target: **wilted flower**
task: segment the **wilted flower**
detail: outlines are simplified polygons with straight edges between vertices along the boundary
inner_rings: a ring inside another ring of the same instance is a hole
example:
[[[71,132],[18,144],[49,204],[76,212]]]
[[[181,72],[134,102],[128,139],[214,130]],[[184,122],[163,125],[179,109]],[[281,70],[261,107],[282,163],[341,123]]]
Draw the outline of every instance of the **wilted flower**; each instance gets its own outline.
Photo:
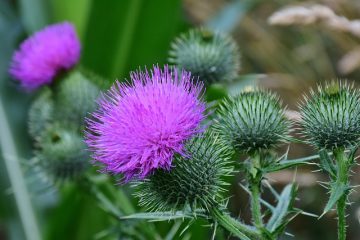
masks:
[[[67,22],[64,22],[48,26],[32,35],[21,44],[20,48],[13,56],[9,73],[15,78],[20,81],[21,85],[25,88],[29,90],[35,89],[42,85],[50,83],[59,71],[69,69],[77,63],[79,59],[81,46],[74,29],[73,25]]]
[[[201,131],[200,123],[204,118],[205,105],[199,98],[203,88],[202,83],[193,83],[190,73],[185,71],[178,73],[177,68],[169,69],[166,65],[163,70],[156,66],[150,73],[138,71],[131,74],[132,84],[116,83],[99,102],[99,109],[92,114],[93,118],[88,120],[89,126],[87,132],[87,143],[94,152],[94,159],[104,165],[104,171],[116,174],[123,174],[126,182],[134,177],[143,178],[157,168],[167,169],[171,168],[172,158],[175,153],[184,154],[183,147],[184,141]]]

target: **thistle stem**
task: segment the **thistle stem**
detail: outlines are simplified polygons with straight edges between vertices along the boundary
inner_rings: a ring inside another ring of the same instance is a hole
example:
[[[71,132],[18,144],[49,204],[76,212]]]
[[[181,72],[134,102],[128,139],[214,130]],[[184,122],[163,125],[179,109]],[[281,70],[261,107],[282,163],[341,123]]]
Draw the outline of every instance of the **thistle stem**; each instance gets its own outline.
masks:
[[[252,156],[250,160],[250,164],[249,185],[250,190],[251,196],[250,194],[251,208],[252,218],[255,225],[258,229],[262,229],[264,225],[263,224],[261,209],[261,205],[260,201],[261,195],[261,183],[262,175],[260,170],[261,168],[260,158],[260,154],[258,153]]]
[[[250,186],[251,196],[251,207],[252,215],[254,223],[257,228],[262,228],[263,226],[262,215],[261,210],[260,197],[260,187],[255,185],[251,185],[253,186]]]
[[[338,169],[337,173],[337,177],[336,181],[341,183],[345,185],[348,185],[349,177],[348,173],[349,169],[349,160],[347,157],[344,149],[338,149],[334,151],[334,155],[337,162]],[[347,193],[344,193],[340,198],[337,203],[338,225],[338,239],[341,240],[345,240],[346,238],[346,221],[345,217],[346,213],[346,203]]]
[[[346,238],[346,222],[345,218],[346,202],[346,196],[344,195],[338,200],[337,205],[338,223],[338,239],[341,240],[345,240]]]

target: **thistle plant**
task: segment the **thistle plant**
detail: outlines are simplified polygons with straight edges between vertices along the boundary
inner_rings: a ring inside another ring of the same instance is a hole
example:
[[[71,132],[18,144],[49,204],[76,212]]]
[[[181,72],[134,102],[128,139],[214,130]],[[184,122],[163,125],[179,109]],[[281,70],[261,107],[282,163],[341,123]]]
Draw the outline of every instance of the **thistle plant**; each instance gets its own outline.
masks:
[[[227,99],[219,106],[218,116],[213,129],[238,152],[245,154],[249,157],[246,163],[246,173],[251,200],[251,207],[253,222],[262,234],[265,239],[271,239],[275,236],[264,225],[261,207],[261,183],[264,177],[264,170],[266,165],[276,165],[277,163],[270,153],[275,147],[287,139],[290,129],[291,123],[285,116],[279,97],[272,93],[261,90],[252,90],[241,92],[238,96]]]
[[[297,187],[295,183],[290,183],[278,194],[268,183],[266,177],[268,173],[302,165],[319,157],[321,169],[330,175],[330,197],[323,214],[336,205],[338,213],[339,240],[346,240],[345,210],[348,196],[352,189],[349,182],[350,171],[355,162],[355,156],[360,136],[360,93],[354,87],[343,82],[333,82],[319,87],[308,95],[301,104],[301,124],[306,141],[319,151],[318,155],[289,160],[287,154],[280,155],[276,149],[281,145],[300,140],[290,136],[293,124],[286,116],[286,110],[277,94],[258,88],[247,89],[233,96],[217,100],[214,113],[208,108],[203,96],[207,94],[205,86],[215,83],[234,80],[237,76],[239,68],[239,53],[235,43],[228,35],[200,28],[192,30],[176,39],[171,46],[170,60],[175,66],[160,66],[132,72],[129,81],[123,82],[115,81],[111,88],[100,95],[100,88],[105,86],[101,79],[84,73],[76,65],[80,57],[80,44],[73,26],[66,22],[49,26],[25,40],[13,57],[9,72],[25,90],[35,92],[28,116],[28,131],[34,142],[34,159],[31,163],[48,182],[55,183],[69,181],[79,185],[95,198],[99,206],[117,220],[146,219],[155,220],[190,219],[189,225],[200,217],[208,222],[213,229],[213,240],[219,225],[231,235],[244,240],[276,240],[286,233],[286,227],[293,218],[304,212],[295,206]],[[244,223],[240,217],[233,217],[227,209],[228,187],[233,176],[240,172],[244,173],[246,185],[240,184],[250,196],[251,225]],[[91,163],[103,172],[114,176],[119,184],[130,183],[134,190],[133,195],[139,200],[139,204],[147,213],[134,213],[122,211],[120,207],[131,203],[120,189],[116,190],[112,182],[87,171]],[[137,221],[131,223],[131,229],[135,231],[138,223],[151,235],[139,239],[158,237],[152,228]],[[265,187],[269,187],[276,204],[267,203],[262,196]],[[114,195],[121,191],[119,204],[112,201],[118,197],[108,198],[109,192]],[[100,189],[106,184],[106,191]]]
[[[59,183],[80,177],[84,173],[88,166],[89,155],[83,140],[84,120],[86,114],[95,109],[95,100],[99,93],[99,88],[89,79],[76,69],[73,69],[79,60],[81,46],[73,25],[67,22],[63,22],[48,26],[25,39],[13,56],[9,72],[20,84],[22,88],[28,91],[39,90],[29,110],[28,119],[29,134],[34,139],[34,158],[31,162],[41,177],[52,184]]]
[[[342,240],[346,239],[346,225],[345,214],[347,198],[352,188],[349,182],[350,171],[355,162],[355,153],[358,148],[360,133],[360,107],[359,105],[360,95],[359,91],[352,86],[340,81],[335,81],[319,87],[313,91],[306,97],[301,106],[302,125],[304,129],[304,134],[307,138],[309,143],[314,146],[319,150],[321,158],[320,167],[329,174],[330,178],[329,188],[330,192],[330,198],[324,210],[323,215],[327,212],[336,204],[338,216],[338,238]]]
[[[238,52],[239,51],[236,43],[229,35],[203,28],[198,29],[193,29],[186,33],[175,39],[171,46],[169,61],[177,66],[190,72],[196,77],[197,77],[207,85],[213,83],[224,81],[231,81],[236,77],[240,68],[240,56]]]

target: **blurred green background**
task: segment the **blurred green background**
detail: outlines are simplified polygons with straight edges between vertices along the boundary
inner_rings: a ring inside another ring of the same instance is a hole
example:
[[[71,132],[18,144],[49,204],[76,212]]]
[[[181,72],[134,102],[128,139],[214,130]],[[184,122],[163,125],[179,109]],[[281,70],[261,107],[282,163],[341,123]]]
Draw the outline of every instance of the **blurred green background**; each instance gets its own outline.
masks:
[[[94,203],[92,199],[75,185],[66,185],[61,190],[49,189],[31,174],[31,168],[25,163],[32,157],[31,148],[32,144],[26,131],[27,111],[33,95],[20,90],[14,82],[10,80],[7,71],[12,53],[22,39],[33,32],[51,23],[67,20],[75,24],[83,46],[81,64],[106,79],[110,85],[115,79],[123,80],[128,77],[128,72],[140,67],[166,63],[170,43],[175,36],[193,26],[205,25],[211,28],[231,33],[239,44],[242,56],[242,68],[240,78],[230,86],[221,87],[236,92],[240,87],[253,82],[279,93],[290,110],[297,110],[297,103],[303,93],[318,82],[335,78],[348,78],[356,82],[360,75],[359,67],[349,72],[340,71],[339,62],[345,54],[359,47],[360,39],[343,32],[335,32],[321,25],[281,27],[268,25],[267,19],[275,11],[287,5],[304,2],[283,0],[270,1],[265,0],[75,0],[0,0],[0,188],[0,239],[26,239],[23,225],[18,209],[19,204],[26,208],[26,202],[16,202],[14,196],[22,199],[31,198],[36,221],[27,224],[39,230],[33,229],[34,240],[41,235],[43,239],[124,239],[110,232],[114,230],[111,226],[117,226],[116,230],[132,226],[132,222],[120,222],[113,219]],[[319,214],[327,201],[326,190],[320,187],[316,182],[326,180],[326,176],[312,172],[315,168],[297,169],[296,179],[300,186],[298,206],[306,211]],[[334,214],[329,214],[319,220],[305,216],[300,216],[289,226],[288,231],[296,236],[288,239],[336,239],[336,222]],[[209,239],[211,232],[202,221],[192,225],[181,237],[178,230],[187,225],[179,222],[151,224],[163,239]],[[247,196],[237,184],[243,178],[240,174],[233,179],[229,206],[233,214],[239,216],[248,222],[249,217]],[[327,5],[338,14],[353,18],[360,18],[360,2],[352,0],[323,0],[313,2]],[[356,192],[350,196],[353,203],[349,209],[349,239],[360,239],[359,217],[360,195]],[[276,188],[280,189],[294,178],[294,171],[284,171],[267,177]],[[290,156],[297,157],[312,154],[312,149],[295,144],[290,147]],[[108,190],[119,205],[131,204],[136,207],[136,201],[125,204],[117,191],[120,185]],[[353,177],[354,186],[360,182],[358,168]],[[130,195],[131,191],[125,187],[123,193]],[[128,213],[132,213],[131,206],[127,205]],[[211,94],[217,94],[215,90]]]

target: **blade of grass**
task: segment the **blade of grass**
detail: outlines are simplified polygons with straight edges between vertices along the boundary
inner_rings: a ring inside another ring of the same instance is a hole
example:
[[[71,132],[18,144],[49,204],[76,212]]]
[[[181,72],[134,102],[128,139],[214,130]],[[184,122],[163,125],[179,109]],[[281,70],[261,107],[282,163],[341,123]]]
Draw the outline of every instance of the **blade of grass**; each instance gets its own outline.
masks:
[[[48,2],[45,0],[21,0],[19,1],[20,9],[20,15],[22,19],[22,23],[28,33],[31,33],[43,27],[47,24],[49,19],[48,12]]]
[[[25,235],[28,240],[37,240],[41,239],[40,231],[37,225],[37,221],[26,185],[25,181],[24,176],[21,170],[19,160],[20,158],[17,152],[14,140],[12,136],[1,98],[0,99],[0,144],[4,161],[9,177],[11,185],[24,229]]]

